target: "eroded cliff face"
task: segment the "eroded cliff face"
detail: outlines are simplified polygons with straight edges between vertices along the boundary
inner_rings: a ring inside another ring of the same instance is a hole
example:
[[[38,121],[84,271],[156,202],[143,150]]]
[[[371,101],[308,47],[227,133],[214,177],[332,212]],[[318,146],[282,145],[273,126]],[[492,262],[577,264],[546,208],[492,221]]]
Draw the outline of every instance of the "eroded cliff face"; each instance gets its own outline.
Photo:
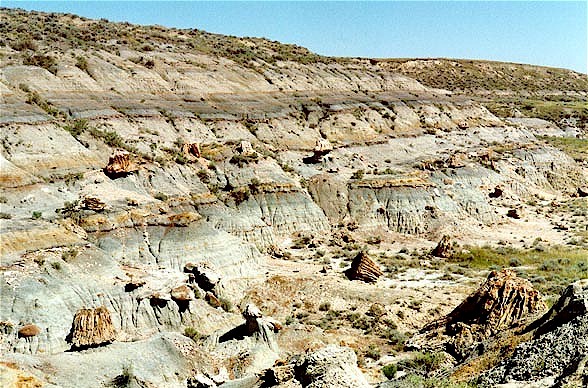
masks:
[[[380,231],[433,244],[445,233],[469,242],[518,241],[510,232],[523,227],[528,240],[540,237],[563,241],[569,233],[554,234],[547,214],[535,214],[530,203],[565,198],[587,184],[587,166],[536,138],[543,130],[500,119],[472,99],[429,88],[368,59],[306,64],[285,60],[268,63],[258,59],[246,65],[221,56],[173,49],[173,44],[143,52],[122,44],[118,52],[96,48],[80,49],[43,47],[57,60],[54,69],[23,65],[20,52],[8,46],[1,47],[0,90],[2,98],[0,180],[2,190],[0,244],[3,277],[0,312],[3,328],[2,352],[58,354],[70,348],[66,338],[76,310],[104,306],[111,314],[117,341],[146,340],[159,331],[178,331],[195,326],[202,335],[235,326],[240,319],[228,304],[239,306],[248,287],[264,281],[269,255],[291,247],[296,236],[308,235],[324,241],[344,227],[367,232]],[[207,262],[223,279],[211,295],[225,305],[225,310],[214,308],[184,266],[199,262]],[[129,168],[106,169],[112,154],[125,150]],[[33,323],[41,330],[35,336],[19,337],[18,328]],[[508,215],[513,209],[524,215],[520,221]]]

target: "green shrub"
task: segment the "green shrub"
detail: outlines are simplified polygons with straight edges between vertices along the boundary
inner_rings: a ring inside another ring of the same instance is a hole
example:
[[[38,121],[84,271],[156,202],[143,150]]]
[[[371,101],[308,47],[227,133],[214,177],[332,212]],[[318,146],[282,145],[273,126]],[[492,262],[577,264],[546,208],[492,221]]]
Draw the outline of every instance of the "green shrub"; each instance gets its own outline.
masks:
[[[158,192],[158,193],[154,195],[154,198],[159,200],[162,201],[166,201],[168,198],[169,197],[165,194],[161,192]]]
[[[365,352],[365,356],[377,361],[378,360],[381,358],[381,353],[380,348],[373,344],[370,344],[368,348]]]
[[[87,73],[88,71],[88,63],[86,59],[86,58],[80,56],[76,58],[76,62],[75,66],[79,68],[81,70]]]
[[[23,61],[23,65],[29,65],[41,67],[47,70],[53,74],[56,74],[57,70],[57,63],[54,57],[43,55],[35,54],[30,56],[26,56]]]
[[[199,341],[207,337],[205,336],[200,333],[193,327],[186,327],[184,330],[184,335],[189,338],[190,338],[194,341]]]
[[[38,219],[42,217],[42,212],[38,211],[33,211],[32,215],[32,219]]]
[[[362,170],[358,170],[354,171],[351,177],[353,179],[362,179],[364,176],[364,171]]]
[[[393,379],[394,378],[396,374],[398,369],[396,364],[387,364],[389,365],[385,365],[382,369],[382,371],[386,378],[391,379]]]

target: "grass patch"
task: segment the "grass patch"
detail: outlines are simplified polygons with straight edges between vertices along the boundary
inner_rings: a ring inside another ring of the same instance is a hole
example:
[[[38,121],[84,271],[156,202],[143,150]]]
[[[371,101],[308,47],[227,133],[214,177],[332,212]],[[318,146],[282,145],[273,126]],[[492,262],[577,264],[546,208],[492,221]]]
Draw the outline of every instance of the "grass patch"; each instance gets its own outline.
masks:
[[[577,138],[567,137],[559,137],[541,136],[540,138],[545,141],[552,146],[559,149],[564,152],[577,161],[588,161],[588,139]]]
[[[540,246],[530,249],[522,250],[506,247],[495,248],[485,247],[469,247],[455,255],[450,261],[468,269],[481,270],[487,270],[491,268],[510,267],[513,262],[525,267],[525,271],[519,270],[518,274],[522,277],[528,278],[538,290],[545,294],[558,294],[569,284],[579,279],[588,277],[588,250],[576,247],[572,248],[558,247],[544,248]]]

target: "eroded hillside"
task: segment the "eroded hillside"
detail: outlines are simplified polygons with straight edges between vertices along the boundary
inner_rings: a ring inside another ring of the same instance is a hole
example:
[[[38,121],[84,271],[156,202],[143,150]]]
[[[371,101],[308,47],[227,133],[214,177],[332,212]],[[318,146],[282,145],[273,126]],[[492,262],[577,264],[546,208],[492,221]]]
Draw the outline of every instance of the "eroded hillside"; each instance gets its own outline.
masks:
[[[515,116],[495,107],[505,101],[459,92],[443,83],[435,84],[401,75],[391,62],[321,57],[302,48],[259,39],[227,37],[202,32],[96,21],[69,15],[33,13],[3,9],[0,30],[5,33],[0,60],[2,158],[0,162],[2,283],[0,311],[4,371],[15,379],[29,379],[55,386],[93,386],[133,383],[143,386],[198,386],[206,378],[216,385],[237,379],[242,387],[270,383],[260,372],[276,365],[292,363],[290,356],[316,350],[292,370],[271,369],[274,375],[294,373],[287,386],[308,386],[340,378],[313,374],[311,366],[323,359],[338,359],[359,387],[384,381],[381,367],[411,357],[403,343],[422,326],[452,311],[492,269],[511,267],[553,302],[568,283],[587,276],[588,174],[586,123],[575,113],[548,122],[518,109]],[[551,92],[586,110],[586,75],[524,66],[520,71],[535,71],[535,86],[560,84]],[[105,306],[113,321],[94,328],[93,309]],[[366,271],[378,275],[378,282],[351,281],[345,274]],[[444,235],[451,237],[444,255],[432,256],[430,251]],[[440,375],[450,375],[459,360],[449,354]],[[329,344],[353,347],[356,356],[334,348],[317,349]],[[456,376],[464,381],[482,372],[481,368]],[[75,378],[80,367],[87,376],[82,383]],[[354,367],[357,356],[365,377]],[[533,94],[533,98],[547,102],[545,95]]]

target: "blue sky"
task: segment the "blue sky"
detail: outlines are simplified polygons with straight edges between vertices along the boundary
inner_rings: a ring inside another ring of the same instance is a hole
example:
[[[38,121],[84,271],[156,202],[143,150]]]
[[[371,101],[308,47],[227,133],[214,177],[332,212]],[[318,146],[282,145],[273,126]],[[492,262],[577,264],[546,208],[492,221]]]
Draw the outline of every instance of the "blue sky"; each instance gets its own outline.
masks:
[[[304,46],[319,54],[339,56],[384,57],[440,57],[496,60],[563,67],[587,73],[587,31],[588,9],[586,1],[570,2],[548,2],[538,1],[516,2],[505,1],[493,2],[472,1],[402,2],[393,1],[351,2],[308,1],[304,2],[210,2],[190,1],[180,2],[162,1],[140,2],[104,1],[96,2],[73,2],[9,1],[1,0],[1,6],[48,11],[77,13],[82,16],[143,24],[158,24],[171,27],[196,28],[218,33],[241,36],[256,36]]]

